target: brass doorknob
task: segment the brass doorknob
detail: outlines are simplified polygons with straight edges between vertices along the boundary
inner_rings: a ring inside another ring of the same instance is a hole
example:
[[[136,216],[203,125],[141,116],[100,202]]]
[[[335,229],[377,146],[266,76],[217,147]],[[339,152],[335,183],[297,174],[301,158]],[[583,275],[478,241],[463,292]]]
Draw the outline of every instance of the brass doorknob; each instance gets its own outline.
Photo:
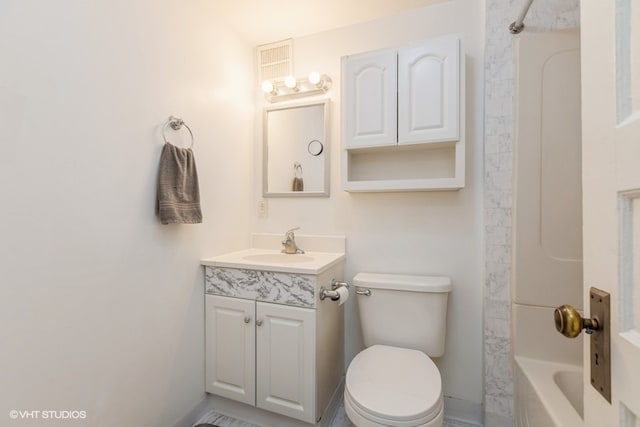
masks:
[[[555,326],[558,331],[563,335],[570,338],[574,338],[578,336],[584,328],[586,333],[590,334],[599,329],[599,322],[596,317],[584,319],[581,316],[575,308],[570,305],[563,305],[555,309],[554,314]]]

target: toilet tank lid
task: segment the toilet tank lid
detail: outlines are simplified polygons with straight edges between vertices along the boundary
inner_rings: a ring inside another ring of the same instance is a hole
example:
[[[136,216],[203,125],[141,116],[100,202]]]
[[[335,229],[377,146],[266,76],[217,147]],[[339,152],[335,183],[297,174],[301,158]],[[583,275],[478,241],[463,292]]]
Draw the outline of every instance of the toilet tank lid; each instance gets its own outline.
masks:
[[[375,289],[386,289],[419,292],[450,292],[452,289],[451,279],[446,276],[429,276],[388,274],[374,273],[361,273],[356,274],[352,281],[353,285],[359,287],[365,287]]]

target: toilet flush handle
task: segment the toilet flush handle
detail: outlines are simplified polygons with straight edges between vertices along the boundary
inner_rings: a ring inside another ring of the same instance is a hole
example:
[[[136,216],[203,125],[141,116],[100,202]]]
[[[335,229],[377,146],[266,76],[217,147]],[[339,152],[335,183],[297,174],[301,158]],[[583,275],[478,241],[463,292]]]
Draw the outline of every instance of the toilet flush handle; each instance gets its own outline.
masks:
[[[370,289],[362,288],[356,288],[356,294],[359,295],[369,296],[371,295],[371,291]]]

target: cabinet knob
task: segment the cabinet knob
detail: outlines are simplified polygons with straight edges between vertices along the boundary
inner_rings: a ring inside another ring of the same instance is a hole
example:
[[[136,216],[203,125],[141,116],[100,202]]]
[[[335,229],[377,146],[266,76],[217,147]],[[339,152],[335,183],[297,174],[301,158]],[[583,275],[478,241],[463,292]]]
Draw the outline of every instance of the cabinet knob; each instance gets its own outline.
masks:
[[[256,324],[257,326],[261,326],[263,323],[263,321],[261,320],[256,320]]]
[[[244,318],[244,323],[248,324],[249,322],[250,324],[251,318],[247,316],[247,317]]]

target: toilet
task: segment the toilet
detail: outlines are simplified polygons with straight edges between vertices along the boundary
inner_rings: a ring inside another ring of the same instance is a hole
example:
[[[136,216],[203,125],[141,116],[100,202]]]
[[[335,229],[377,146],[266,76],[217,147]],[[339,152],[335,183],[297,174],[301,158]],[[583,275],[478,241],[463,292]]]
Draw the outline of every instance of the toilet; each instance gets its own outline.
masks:
[[[441,376],[431,357],[439,357],[444,354],[447,302],[452,287],[450,278],[442,276],[423,276],[365,273],[357,273],[352,282],[356,291],[365,349],[355,356],[347,370],[344,397],[345,412],[352,423],[359,427],[439,427],[443,425],[444,411]]]

